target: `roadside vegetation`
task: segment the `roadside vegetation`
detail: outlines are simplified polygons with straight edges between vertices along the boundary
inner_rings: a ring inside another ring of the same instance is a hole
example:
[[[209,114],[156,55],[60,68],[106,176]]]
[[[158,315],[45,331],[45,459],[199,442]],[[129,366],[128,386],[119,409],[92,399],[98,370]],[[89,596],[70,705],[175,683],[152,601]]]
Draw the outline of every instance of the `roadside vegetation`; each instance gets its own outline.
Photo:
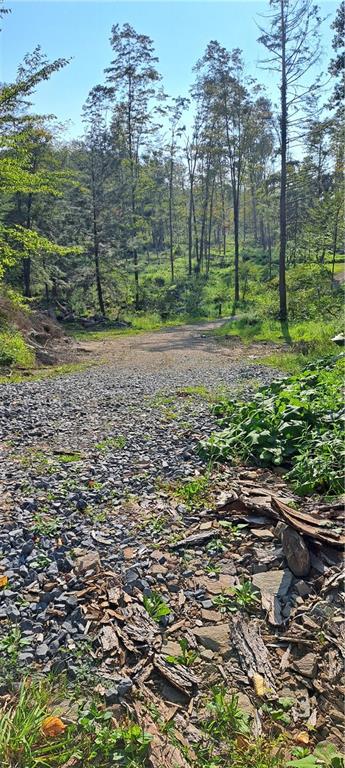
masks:
[[[215,408],[221,429],[202,444],[202,450],[214,460],[235,462],[243,461],[269,467],[284,467],[287,472],[286,477],[300,495],[318,493],[330,496],[340,495],[344,489],[344,437],[343,408],[344,356],[339,355],[312,363],[297,375],[283,379],[259,390],[249,402],[244,402],[224,399]]]

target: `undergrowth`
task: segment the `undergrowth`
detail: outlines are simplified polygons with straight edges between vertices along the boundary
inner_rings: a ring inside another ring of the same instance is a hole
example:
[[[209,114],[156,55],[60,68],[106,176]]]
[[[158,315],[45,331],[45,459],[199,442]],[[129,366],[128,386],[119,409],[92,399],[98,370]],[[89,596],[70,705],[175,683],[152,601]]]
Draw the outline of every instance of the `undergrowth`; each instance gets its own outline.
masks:
[[[20,367],[32,367],[34,363],[35,357],[33,351],[29,348],[20,332],[11,330],[0,331],[0,367],[6,367],[11,368],[15,366]]]
[[[343,492],[344,445],[343,424],[344,414],[343,407],[344,355],[321,360],[307,367],[301,374],[273,382],[270,386],[261,388],[250,402],[224,400],[214,407],[223,428],[201,444],[201,450],[213,459],[234,462],[239,459],[265,466],[282,466],[289,470],[287,476],[299,494],[304,495],[316,492],[336,496]]]

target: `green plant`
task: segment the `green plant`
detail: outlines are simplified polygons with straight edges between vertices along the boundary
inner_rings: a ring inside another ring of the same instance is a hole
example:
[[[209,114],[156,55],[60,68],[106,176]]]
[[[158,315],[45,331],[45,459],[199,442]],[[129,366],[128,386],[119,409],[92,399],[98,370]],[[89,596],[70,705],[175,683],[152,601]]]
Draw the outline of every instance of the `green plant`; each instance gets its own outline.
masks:
[[[192,666],[199,656],[198,651],[190,648],[187,638],[182,638],[178,641],[181,649],[181,653],[177,656],[171,655],[166,656],[166,660],[170,663],[175,664],[180,664],[184,666],[188,667]]]
[[[205,731],[215,737],[228,741],[239,735],[246,735],[250,733],[249,720],[249,716],[239,707],[238,698],[235,694],[228,695],[224,687],[220,686],[214,689],[212,693],[212,698],[207,707],[209,713],[209,717],[205,726]]]
[[[183,501],[188,509],[198,509],[204,504],[207,499],[207,493],[209,489],[210,482],[209,477],[204,475],[193,478],[193,479],[183,483],[179,486],[175,488],[175,495]]]
[[[206,552],[210,555],[214,555],[221,554],[227,551],[227,547],[222,540],[223,539],[217,538],[216,537],[210,541],[206,546]]]
[[[16,663],[19,651],[26,646],[30,644],[30,640],[22,636],[20,629],[16,625],[4,637],[0,638],[0,650],[14,663]]]
[[[44,535],[49,535],[55,533],[61,529],[60,523],[56,520],[40,514],[36,514],[34,517],[34,524],[33,528],[36,533]]]
[[[345,764],[344,755],[338,751],[336,747],[332,744],[321,744],[315,747],[314,753],[298,759],[287,762],[287,768],[344,768]]]
[[[147,612],[153,620],[159,623],[162,618],[170,614],[170,609],[163,599],[160,594],[156,592],[152,592],[150,596],[144,596],[143,600],[144,606]]]
[[[344,490],[344,448],[342,414],[343,405],[342,392],[345,359],[343,355],[321,360],[307,367],[300,375],[274,382],[268,387],[262,388],[249,403],[222,401],[215,409],[223,429],[201,445],[201,451],[219,460],[235,460],[239,458],[267,466],[274,465],[287,467],[289,478],[297,492],[303,495],[316,492],[338,495]]]
[[[116,449],[120,450],[124,448],[126,444],[126,438],[122,435],[117,435],[119,436],[106,438],[102,441],[98,442],[95,446],[96,449],[102,452],[109,451],[112,449]]]
[[[58,457],[58,461],[62,463],[71,463],[76,462],[81,460],[81,456],[80,453],[76,452],[71,452],[69,453],[59,454]]]
[[[243,536],[244,530],[248,528],[248,525],[244,523],[242,525],[241,523],[235,524],[225,520],[219,521],[219,526],[226,529],[226,534],[227,538],[234,539],[239,539]]]
[[[49,703],[50,691],[49,686],[44,681],[33,684],[25,680],[21,683],[18,699],[14,704],[6,706],[0,712],[0,760],[2,768],[35,768],[35,766],[62,766],[75,752],[73,740],[68,734],[64,734],[60,737],[48,740],[42,737],[42,726],[45,719],[49,714]]]
[[[23,337],[19,332],[11,330],[12,331],[0,331],[0,367],[5,366],[10,367],[15,366],[31,368],[34,365],[35,357],[33,352],[27,345]]]
[[[234,612],[239,609],[249,610],[259,602],[256,590],[255,589],[250,581],[244,581],[243,583],[237,586],[233,587],[229,590],[230,594],[223,594],[215,596],[213,600],[214,605],[218,606],[222,612]]]

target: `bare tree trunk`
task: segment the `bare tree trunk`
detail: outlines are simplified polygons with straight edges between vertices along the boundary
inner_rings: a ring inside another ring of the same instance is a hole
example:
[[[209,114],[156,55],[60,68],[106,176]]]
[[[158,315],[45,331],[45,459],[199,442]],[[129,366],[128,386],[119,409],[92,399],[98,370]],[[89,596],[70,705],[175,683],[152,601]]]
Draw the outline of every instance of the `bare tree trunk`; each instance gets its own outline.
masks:
[[[23,260],[23,288],[24,296],[31,299],[31,258],[26,256]],[[32,195],[33,194],[29,193],[27,203],[27,208],[26,227],[29,231],[31,228],[31,217],[32,199]]]
[[[171,282],[174,283],[174,265],[173,242],[173,158],[171,154],[170,164],[169,177],[169,246],[170,258],[171,278]]]
[[[282,50],[281,75],[281,168],[280,191],[280,242],[279,265],[279,312],[280,320],[287,321],[286,269],[286,226],[287,222],[286,203],[287,181],[287,91],[286,58],[286,38],[285,15],[284,0],[280,0],[281,18]]]
[[[255,185],[253,176],[251,173],[250,178],[250,186],[252,205],[253,222],[254,234],[254,239],[256,246],[258,242],[257,214],[256,200],[255,189]]]
[[[235,284],[234,299],[235,303],[239,302],[240,297],[239,288],[239,197],[237,187],[233,188],[233,203],[234,225],[234,245],[235,249],[234,260],[234,265],[235,273],[234,280]]]
[[[92,191],[92,206],[93,228],[94,259],[97,292],[99,308],[102,315],[105,315],[105,310],[101,280],[100,272],[99,251],[98,219],[96,195],[96,189],[95,187],[96,183],[93,157],[91,157],[91,169]]]

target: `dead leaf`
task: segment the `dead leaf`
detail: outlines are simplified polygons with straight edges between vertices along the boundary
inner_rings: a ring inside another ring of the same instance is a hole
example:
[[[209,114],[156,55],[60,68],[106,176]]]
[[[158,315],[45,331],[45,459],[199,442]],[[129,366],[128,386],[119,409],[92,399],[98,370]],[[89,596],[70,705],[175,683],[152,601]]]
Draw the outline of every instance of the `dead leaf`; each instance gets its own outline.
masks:
[[[42,722],[42,732],[45,737],[50,738],[54,738],[65,732],[66,726],[59,717],[49,716]]]
[[[8,576],[4,575],[0,576],[0,588],[1,588],[5,587],[8,583]]]

